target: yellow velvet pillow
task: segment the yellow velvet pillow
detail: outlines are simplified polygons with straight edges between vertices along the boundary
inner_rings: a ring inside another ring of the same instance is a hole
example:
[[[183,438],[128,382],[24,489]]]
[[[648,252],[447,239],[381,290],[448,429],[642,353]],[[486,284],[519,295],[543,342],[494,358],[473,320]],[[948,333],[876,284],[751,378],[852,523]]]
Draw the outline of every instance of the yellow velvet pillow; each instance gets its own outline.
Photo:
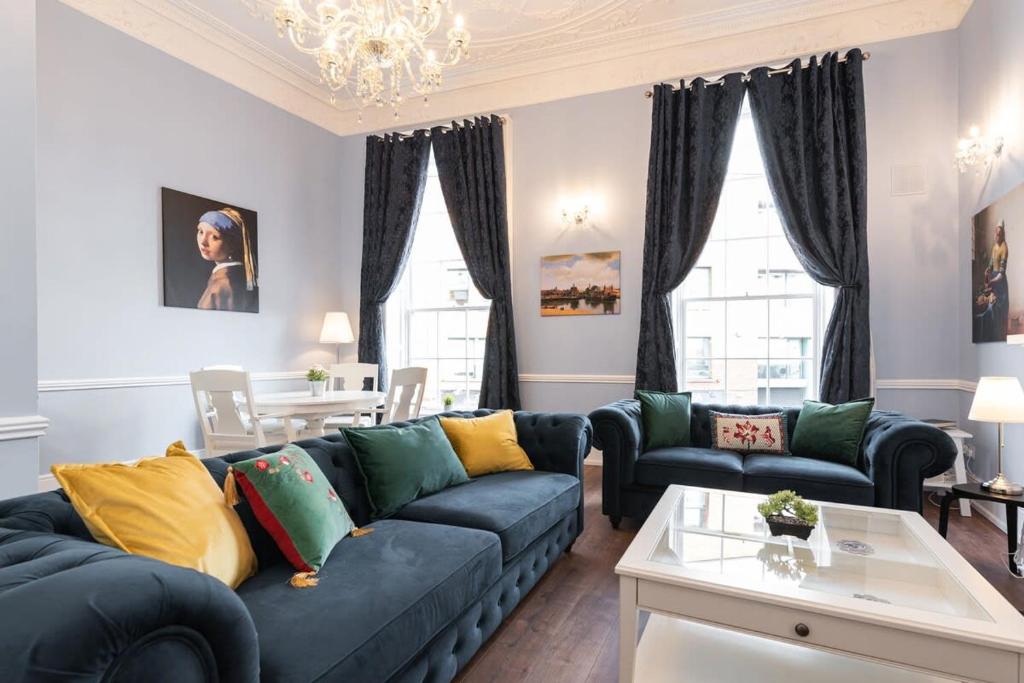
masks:
[[[178,441],[167,448],[166,456],[143,459],[134,464],[72,464],[51,466],[51,470],[95,539],[99,542],[133,553],[204,572],[234,588],[255,573],[257,562],[246,531],[236,512],[225,504],[224,495],[202,463]]]
[[[491,415],[477,418],[458,418],[440,417],[440,423],[453,448],[470,477],[505,471],[530,470],[534,468],[527,454],[518,444],[517,435],[512,412],[507,410],[496,412]]]

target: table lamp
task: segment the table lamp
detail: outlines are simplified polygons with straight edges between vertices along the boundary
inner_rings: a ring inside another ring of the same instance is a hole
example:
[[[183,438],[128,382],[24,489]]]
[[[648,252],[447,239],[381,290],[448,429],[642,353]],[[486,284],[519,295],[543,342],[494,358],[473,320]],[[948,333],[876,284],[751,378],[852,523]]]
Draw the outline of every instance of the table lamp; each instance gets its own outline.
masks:
[[[1024,487],[1008,480],[1003,473],[1002,454],[1004,443],[1004,423],[1024,423],[1024,390],[1016,377],[983,377],[979,380],[968,417],[971,421],[992,422],[998,423],[997,462],[997,477],[981,485],[993,493],[1005,495],[1019,495],[1024,492]]]
[[[337,345],[336,352],[337,362],[340,362],[340,348],[341,344],[351,343],[355,340],[347,313],[343,312],[327,312],[325,316],[320,336],[320,343],[333,343]]]

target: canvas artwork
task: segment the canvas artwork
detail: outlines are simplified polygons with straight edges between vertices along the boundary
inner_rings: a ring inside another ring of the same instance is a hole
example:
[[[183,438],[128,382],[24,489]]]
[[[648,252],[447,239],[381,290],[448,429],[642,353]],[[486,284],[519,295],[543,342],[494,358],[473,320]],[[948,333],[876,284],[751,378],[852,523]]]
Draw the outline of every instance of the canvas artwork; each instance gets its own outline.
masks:
[[[603,315],[620,313],[620,271],[621,259],[619,251],[546,256],[541,259],[541,316]]]
[[[163,259],[164,306],[259,313],[257,233],[257,212],[226,203],[162,187]]]
[[[1013,244],[1024,251],[1024,183],[976,214],[972,226],[972,338],[974,343],[1005,342],[1008,335],[1024,334],[1024,257],[1014,259]]]

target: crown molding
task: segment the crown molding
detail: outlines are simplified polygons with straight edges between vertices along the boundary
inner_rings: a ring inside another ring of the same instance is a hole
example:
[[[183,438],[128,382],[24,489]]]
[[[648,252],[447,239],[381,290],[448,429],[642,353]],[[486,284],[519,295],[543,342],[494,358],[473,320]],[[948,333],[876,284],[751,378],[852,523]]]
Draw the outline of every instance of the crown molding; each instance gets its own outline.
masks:
[[[709,75],[855,45],[956,28],[973,0],[767,0],[687,16],[652,25],[639,22],[639,11],[664,0],[611,0],[588,10],[579,5],[550,11],[552,23],[541,30],[476,42],[469,62],[452,69],[442,90],[432,95],[428,108],[418,101],[408,100],[396,119],[389,110],[367,109],[359,122],[357,103],[343,98],[334,106],[299,52],[290,60],[204,10],[191,0],[61,0],[63,3],[291,113],[339,135],[364,133],[488,112],[693,75]]]
[[[16,440],[43,437],[49,425],[49,419],[40,415],[0,417],[0,441]]]

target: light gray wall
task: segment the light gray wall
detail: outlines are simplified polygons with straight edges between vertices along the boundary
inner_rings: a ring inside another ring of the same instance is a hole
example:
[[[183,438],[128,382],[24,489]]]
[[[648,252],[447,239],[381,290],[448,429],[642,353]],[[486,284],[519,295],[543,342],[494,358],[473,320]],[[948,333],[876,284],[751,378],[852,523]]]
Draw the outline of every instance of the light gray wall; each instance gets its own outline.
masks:
[[[10,0],[0,4],[0,81],[5,89],[0,101],[0,250],[0,309],[3,313],[3,329],[0,340],[0,418],[33,416],[37,413],[36,386],[36,322],[35,149],[36,89],[35,41],[35,6],[33,0]],[[31,492],[35,489],[38,454],[37,439],[0,440],[0,499]]]
[[[513,154],[513,271],[520,372],[526,374],[632,375],[635,370],[651,104],[638,87],[511,110]],[[865,69],[869,150],[869,239],[872,285],[872,323],[879,379],[956,379],[956,328],[957,272],[956,173],[951,164],[950,143],[956,133],[956,32],[946,32],[864,46],[873,54]],[[622,250],[622,313],[617,316],[541,318],[538,311],[539,260],[542,255],[594,250]],[[585,411],[633,393],[631,384],[522,383],[523,402],[529,409]],[[880,390],[879,406],[923,416],[956,416],[959,407],[956,391]],[[561,199],[590,194],[597,205],[590,228],[565,230],[561,225],[559,211]],[[892,166],[919,166],[924,180],[924,193],[893,197],[890,180]]]
[[[39,122],[38,127],[39,373],[41,380],[170,376],[215,363],[237,363],[255,372],[302,370],[311,363],[333,361],[334,349],[317,344],[322,315],[329,310],[357,311],[361,212],[362,141],[339,138],[52,0],[38,1]],[[161,307],[161,185],[247,207],[258,212],[260,314],[214,312]],[[164,387],[42,393],[41,410],[53,423],[42,444],[41,466],[64,461],[121,460],[159,452],[178,437],[194,448],[202,445],[187,385]],[[275,382],[256,387],[258,391],[297,388],[298,383]]]
[[[973,381],[985,375],[1024,376],[1024,348],[997,343],[972,344],[969,299],[971,288],[971,219],[978,211],[1007,193],[1024,180],[1024,45],[1019,38],[1024,25],[1024,4],[1016,0],[979,0],[973,4],[959,29],[959,111],[958,136],[966,136],[971,124],[979,125],[985,134],[1004,136],[1005,150],[990,170],[977,175],[972,170],[960,176],[959,191],[959,287],[956,305],[960,317],[957,333],[960,351],[960,372],[963,379]],[[974,467],[980,477],[989,478],[995,474],[996,425],[967,422],[966,418],[973,396],[963,392],[960,403],[962,421],[976,437],[977,462]],[[1009,478],[1024,481],[1024,425],[1012,425],[1007,428],[1004,467]],[[1019,249],[1013,252],[1014,238],[1019,245],[1024,239],[1022,228],[1007,223],[1010,258],[1022,258]],[[1020,284],[1011,282],[1011,293],[1020,291]]]

